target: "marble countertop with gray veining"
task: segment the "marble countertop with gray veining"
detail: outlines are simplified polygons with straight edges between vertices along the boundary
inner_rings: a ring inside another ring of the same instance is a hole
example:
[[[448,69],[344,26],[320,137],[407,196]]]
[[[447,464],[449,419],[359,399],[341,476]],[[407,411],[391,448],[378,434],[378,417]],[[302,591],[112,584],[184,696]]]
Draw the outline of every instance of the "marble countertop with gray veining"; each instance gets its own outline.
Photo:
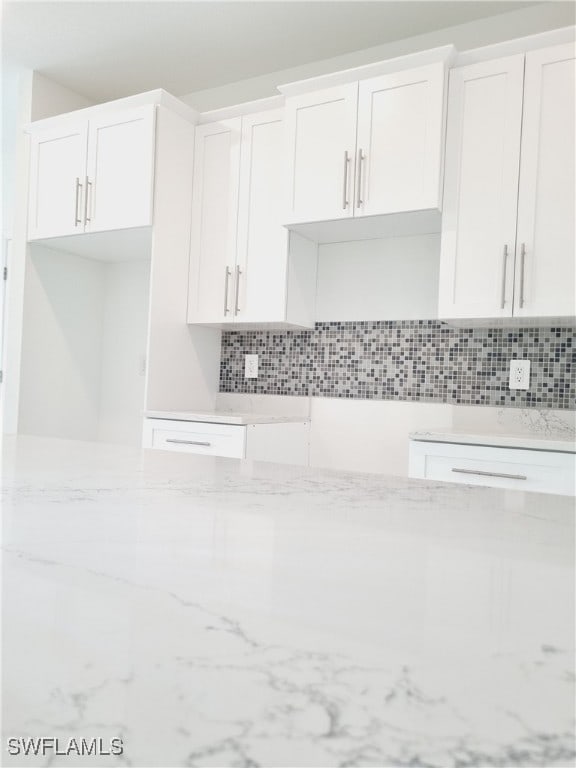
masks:
[[[172,420],[192,422],[209,423],[233,425],[241,425],[277,423],[300,422],[306,421],[306,419],[299,417],[284,415],[275,415],[256,413],[244,413],[219,410],[213,411],[148,411],[144,414],[147,418]]]
[[[576,453],[576,442],[564,436],[514,434],[510,433],[502,434],[497,434],[489,432],[474,432],[448,429],[412,432],[409,436],[411,440],[427,442],[442,442],[455,444],[476,445],[495,447],[506,447],[520,449],[549,451],[571,453]]]
[[[4,765],[261,766],[411,766],[415,768],[480,768],[486,766],[570,766],[574,764],[573,632],[574,574],[574,500],[530,493],[265,464],[175,453],[24,437],[5,441],[3,480],[3,721],[5,737],[122,738],[124,755],[72,761],[66,757],[10,757],[2,744]]]

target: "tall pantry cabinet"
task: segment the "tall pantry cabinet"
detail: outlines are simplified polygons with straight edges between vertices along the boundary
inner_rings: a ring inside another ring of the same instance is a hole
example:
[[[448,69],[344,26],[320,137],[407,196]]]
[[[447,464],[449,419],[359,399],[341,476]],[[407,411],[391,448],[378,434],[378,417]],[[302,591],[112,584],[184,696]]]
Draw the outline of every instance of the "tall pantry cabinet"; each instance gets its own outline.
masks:
[[[194,138],[197,113],[161,89],[29,124],[31,152],[28,229],[18,431],[57,437],[140,444],[144,411],[165,409],[200,410],[214,408],[219,366],[219,334],[203,328],[190,329],[186,324]]]
[[[446,319],[475,318],[567,317],[576,314],[575,283],[574,195],[575,183],[575,44],[564,44],[451,70],[450,81],[443,220],[442,225],[439,316]]]

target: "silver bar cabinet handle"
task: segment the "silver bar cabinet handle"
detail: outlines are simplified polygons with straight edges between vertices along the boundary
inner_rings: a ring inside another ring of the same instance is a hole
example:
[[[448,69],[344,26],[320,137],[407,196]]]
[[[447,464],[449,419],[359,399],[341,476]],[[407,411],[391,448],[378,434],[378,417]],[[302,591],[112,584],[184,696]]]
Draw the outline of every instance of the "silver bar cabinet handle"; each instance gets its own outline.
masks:
[[[78,214],[79,203],[80,199],[80,191],[82,187],[79,177],[76,177],[75,200],[75,227],[82,223],[82,221]]]
[[[191,445],[207,447],[211,446],[211,442],[200,441],[196,441],[181,439],[173,439],[167,438],[165,442],[177,444]]]
[[[231,272],[228,266],[226,266],[225,271],[225,280],[224,303],[224,315],[228,314],[230,310],[228,308],[228,296],[229,280]]]
[[[507,260],[508,256],[508,246],[506,243],[503,248],[503,254],[502,275],[501,298],[501,309],[504,309],[505,305],[506,285]]]
[[[89,194],[92,184],[89,180],[88,175],[85,178],[85,185],[84,218],[85,223],[92,221],[88,215],[89,209]]]
[[[522,308],[525,302],[524,297],[525,266],[526,251],[526,247],[525,243],[522,243],[520,253],[521,257],[520,272],[520,286],[519,307]]]
[[[240,308],[238,303],[239,301],[239,289],[240,277],[242,273],[239,266],[236,264],[236,273],[235,288],[234,311],[235,316],[240,312]]]
[[[362,164],[364,157],[363,151],[359,147],[357,157],[357,198],[356,207],[359,208],[361,207],[363,203],[361,190],[362,184]]]
[[[456,468],[452,468],[451,472],[457,473],[473,475],[511,479],[523,480],[527,480],[527,476],[523,475],[492,472],[479,470],[473,470]]]
[[[343,193],[342,208],[346,209],[348,205],[347,193],[348,179],[348,172],[349,158],[348,151],[345,151],[344,154],[343,183]]]

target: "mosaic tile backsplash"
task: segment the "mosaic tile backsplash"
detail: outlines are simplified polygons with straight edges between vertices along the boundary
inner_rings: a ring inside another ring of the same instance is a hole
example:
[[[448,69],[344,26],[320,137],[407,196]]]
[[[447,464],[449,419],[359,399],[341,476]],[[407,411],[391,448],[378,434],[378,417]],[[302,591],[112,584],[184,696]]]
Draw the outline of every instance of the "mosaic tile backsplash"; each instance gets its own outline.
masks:
[[[437,321],[319,322],[313,331],[227,331],[222,334],[220,392],[436,402],[456,404],[569,409],[576,410],[576,351],[574,327],[519,328],[454,328]],[[528,391],[508,389],[510,358],[526,358],[531,360],[530,387]],[[244,354],[259,354],[259,374],[257,379],[244,379]]]

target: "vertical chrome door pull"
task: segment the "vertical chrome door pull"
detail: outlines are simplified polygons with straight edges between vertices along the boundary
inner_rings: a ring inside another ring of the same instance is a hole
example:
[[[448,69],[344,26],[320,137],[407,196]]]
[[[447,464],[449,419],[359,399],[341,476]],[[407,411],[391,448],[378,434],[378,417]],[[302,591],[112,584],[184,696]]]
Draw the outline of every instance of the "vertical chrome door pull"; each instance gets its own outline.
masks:
[[[240,310],[238,303],[239,299],[239,287],[240,277],[242,273],[239,266],[236,264],[236,273],[235,290],[234,311],[234,315],[239,314]]]
[[[75,227],[83,222],[79,216],[79,210],[78,212],[80,197],[80,191],[82,187],[79,177],[76,177],[75,202]]]
[[[349,158],[348,151],[344,151],[343,186],[343,194],[342,207],[345,211],[348,205],[347,185],[348,187],[348,172]]]
[[[364,155],[362,149],[359,147],[357,157],[357,200],[356,207],[359,208],[361,207],[363,203],[361,190],[362,184],[362,163],[364,159]]]
[[[226,265],[225,272],[225,280],[224,303],[224,315],[228,314],[230,310],[228,308],[228,298],[229,278],[231,274],[230,269]]]
[[[85,178],[85,190],[84,213],[84,223],[92,221],[88,215],[89,209],[89,195],[92,184],[89,180],[88,175]]]
[[[501,298],[501,309],[504,309],[505,305],[506,285],[507,257],[508,259],[508,246],[506,243],[503,248],[503,254],[502,275]]]
[[[525,266],[526,248],[525,243],[521,243],[521,253],[520,276],[520,284],[519,307],[523,308],[525,302],[524,299],[524,292],[525,270]]]

